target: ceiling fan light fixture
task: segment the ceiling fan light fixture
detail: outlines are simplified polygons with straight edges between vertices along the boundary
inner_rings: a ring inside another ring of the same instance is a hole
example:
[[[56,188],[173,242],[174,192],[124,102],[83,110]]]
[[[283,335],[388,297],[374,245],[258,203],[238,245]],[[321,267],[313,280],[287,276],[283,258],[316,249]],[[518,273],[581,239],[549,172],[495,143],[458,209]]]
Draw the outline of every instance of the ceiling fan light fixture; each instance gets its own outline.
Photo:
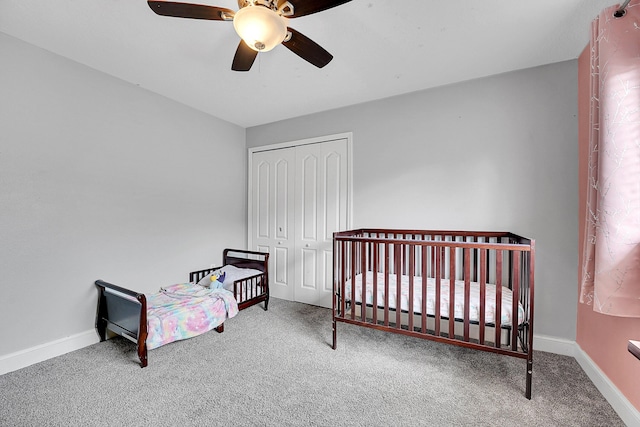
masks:
[[[244,7],[234,14],[233,24],[237,33],[251,49],[261,52],[270,51],[284,40],[287,34],[287,29],[286,20],[280,15],[269,8],[258,5],[253,5]]]

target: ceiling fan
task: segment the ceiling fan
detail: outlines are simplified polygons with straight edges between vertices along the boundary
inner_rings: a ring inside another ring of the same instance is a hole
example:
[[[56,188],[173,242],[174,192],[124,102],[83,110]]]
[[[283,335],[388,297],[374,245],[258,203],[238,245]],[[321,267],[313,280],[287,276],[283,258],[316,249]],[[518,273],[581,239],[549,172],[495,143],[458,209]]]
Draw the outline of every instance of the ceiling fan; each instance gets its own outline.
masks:
[[[147,1],[150,7],[157,15],[186,18],[223,21],[233,21],[234,28],[241,38],[232,63],[232,71],[249,71],[258,53],[269,51],[280,43],[308,62],[320,68],[326,65],[333,59],[332,55],[319,45],[304,35],[292,28],[287,26],[287,19],[299,17],[323,11],[346,3],[352,0],[238,0],[239,11],[235,12],[230,9],[206,5],[163,1]]]

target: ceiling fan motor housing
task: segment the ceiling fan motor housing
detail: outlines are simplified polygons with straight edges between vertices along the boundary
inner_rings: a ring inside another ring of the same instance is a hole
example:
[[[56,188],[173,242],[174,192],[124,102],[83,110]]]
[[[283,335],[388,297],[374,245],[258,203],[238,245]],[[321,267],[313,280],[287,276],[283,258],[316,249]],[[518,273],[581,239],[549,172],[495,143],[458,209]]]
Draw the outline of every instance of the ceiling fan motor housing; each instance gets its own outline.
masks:
[[[238,5],[239,9],[249,6],[255,6],[257,5],[266,7],[276,12],[282,16],[286,17],[290,16],[294,14],[294,7],[289,1],[267,0],[238,0]],[[277,4],[280,3],[280,6]]]
[[[245,6],[237,12],[234,17],[233,24],[236,31],[249,47],[257,51],[268,51],[283,42],[287,34],[287,23],[285,18],[275,11],[265,6],[257,4],[250,6]]]

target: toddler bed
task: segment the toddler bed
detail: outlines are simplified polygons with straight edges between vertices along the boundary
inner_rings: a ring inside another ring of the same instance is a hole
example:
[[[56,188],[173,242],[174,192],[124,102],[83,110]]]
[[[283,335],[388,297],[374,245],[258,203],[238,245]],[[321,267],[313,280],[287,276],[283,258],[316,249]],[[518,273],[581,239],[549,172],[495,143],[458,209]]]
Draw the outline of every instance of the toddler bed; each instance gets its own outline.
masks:
[[[264,301],[264,309],[268,310],[269,294],[269,284],[268,269],[269,253],[230,249],[224,249],[223,254],[223,267],[213,267],[189,273],[189,282],[207,286],[211,281],[221,283],[223,288],[233,292],[240,310],[244,309]]]
[[[527,370],[525,396],[531,398],[533,339],[534,273],[534,241],[510,233],[415,230],[361,229],[334,233],[333,348],[337,347],[337,323],[342,322],[526,359]]]
[[[137,343],[137,350],[142,368],[148,365],[147,351],[168,343],[196,336],[213,329],[223,333],[225,320],[234,317],[240,310],[264,301],[266,310],[269,296],[268,285],[268,254],[264,253],[231,249],[226,249],[223,253],[223,267],[201,270],[189,273],[190,283],[177,284],[162,288],[157,293],[145,295],[101,280],[95,282],[99,292],[96,322],[96,327],[101,341],[106,340],[107,329]]]

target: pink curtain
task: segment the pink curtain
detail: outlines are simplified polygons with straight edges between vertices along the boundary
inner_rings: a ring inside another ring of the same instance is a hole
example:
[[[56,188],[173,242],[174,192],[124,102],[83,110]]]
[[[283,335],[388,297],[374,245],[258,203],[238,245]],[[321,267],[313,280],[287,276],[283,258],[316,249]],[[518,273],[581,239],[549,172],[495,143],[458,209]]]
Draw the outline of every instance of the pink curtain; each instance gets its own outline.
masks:
[[[589,145],[589,180],[587,196],[584,259],[581,283],[580,302],[592,305],[594,310],[604,314],[627,317],[640,317],[640,0],[634,0],[627,6],[625,15],[619,18],[613,17],[619,5],[604,9],[593,22],[590,45],[591,55],[591,130]]]

